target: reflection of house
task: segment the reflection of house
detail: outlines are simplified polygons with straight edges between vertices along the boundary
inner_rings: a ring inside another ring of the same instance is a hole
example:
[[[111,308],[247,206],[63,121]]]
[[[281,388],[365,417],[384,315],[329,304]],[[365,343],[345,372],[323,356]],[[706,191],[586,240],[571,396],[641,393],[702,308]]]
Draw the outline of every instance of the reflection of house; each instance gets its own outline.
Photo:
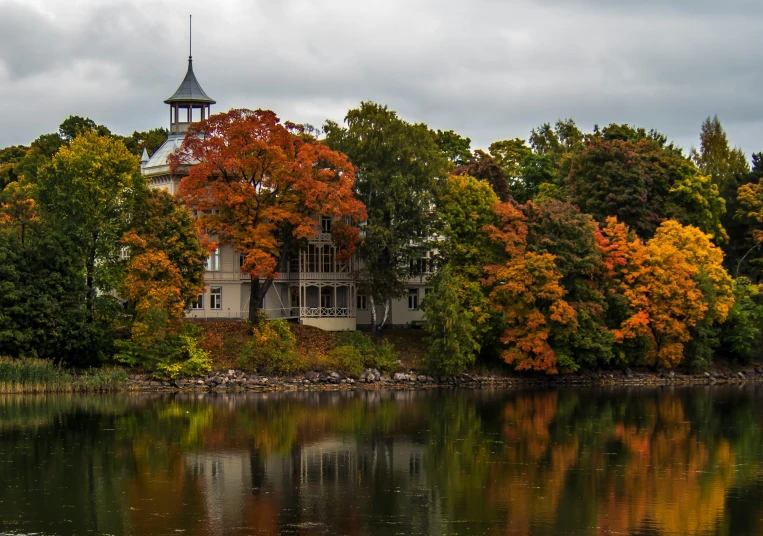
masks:
[[[402,501],[400,508],[414,510],[421,507],[425,510],[436,511],[437,507],[432,504],[411,505],[411,495],[428,496],[431,488],[424,466],[424,446],[405,440],[390,440],[361,442],[346,437],[331,436],[316,442],[298,446],[286,453],[264,455],[257,451],[210,451],[184,454],[186,477],[194,480],[202,489],[207,518],[217,520],[225,527],[241,527],[258,507],[258,501],[274,500],[284,525],[312,520],[330,522],[335,517],[334,513],[346,505],[348,493],[361,499],[354,506],[372,508],[372,504],[363,504],[361,490],[371,482],[399,493],[394,499]]]
[[[300,252],[279,275],[263,300],[262,308],[271,316],[291,319],[328,330],[354,330],[357,324],[366,325],[372,323],[368,297],[358,291],[354,275],[355,261],[340,263],[330,235],[332,218],[316,216],[316,235]],[[151,181],[151,186],[176,193],[183,173],[170,173],[167,157],[180,146],[191,123],[209,117],[211,105],[216,103],[203,90],[196,79],[189,56],[188,70],[178,90],[164,102],[170,106],[170,133],[165,143],[150,158],[144,150],[141,165],[142,174]],[[207,291],[187,315],[193,318],[248,318],[251,277],[240,270],[244,258],[230,244],[223,244],[209,257],[205,276]],[[411,279],[404,299],[393,301],[390,308],[390,325],[409,325],[421,321],[423,315],[419,308],[425,293],[426,276],[431,268],[431,260],[428,256],[411,263],[411,274],[419,274]],[[378,319],[383,315],[383,306],[379,306]]]

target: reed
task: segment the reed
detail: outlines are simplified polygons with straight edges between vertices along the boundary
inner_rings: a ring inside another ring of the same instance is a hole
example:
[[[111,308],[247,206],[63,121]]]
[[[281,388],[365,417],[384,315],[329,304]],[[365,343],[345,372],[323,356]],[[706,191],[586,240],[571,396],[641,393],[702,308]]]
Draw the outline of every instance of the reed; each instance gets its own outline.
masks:
[[[22,393],[111,391],[126,388],[128,381],[127,373],[122,369],[114,367],[106,367],[98,369],[92,369],[76,373],[55,365],[51,361],[27,358],[23,359],[15,359],[0,357],[0,393],[5,394]]]

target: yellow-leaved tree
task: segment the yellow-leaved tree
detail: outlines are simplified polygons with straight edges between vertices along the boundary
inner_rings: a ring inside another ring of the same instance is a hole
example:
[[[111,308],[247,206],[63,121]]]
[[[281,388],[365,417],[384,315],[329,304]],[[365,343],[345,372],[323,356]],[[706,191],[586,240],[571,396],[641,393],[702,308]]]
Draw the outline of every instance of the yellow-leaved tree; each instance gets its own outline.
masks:
[[[610,326],[615,336],[622,358],[629,363],[643,362],[673,367],[681,363],[687,354],[696,364],[700,345],[707,347],[707,330],[723,322],[734,304],[732,279],[722,266],[723,256],[719,248],[712,243],[709,236],[693,226],[684,226],[671,219],[660,225],[652,239],[644,243],[622,223],[610,217],[597,237],[603,258],[602,268],[608,288]]]

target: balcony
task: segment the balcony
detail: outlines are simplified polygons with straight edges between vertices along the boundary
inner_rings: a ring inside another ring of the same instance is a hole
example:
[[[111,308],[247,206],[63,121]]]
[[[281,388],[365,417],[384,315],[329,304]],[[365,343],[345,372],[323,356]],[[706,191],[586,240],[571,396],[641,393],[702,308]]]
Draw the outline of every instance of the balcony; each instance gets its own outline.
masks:
[[[321,318],[330,317],[334,318],[341,317],[355,317],[355,311],[354,307],[302,307],[300,310],[300,317],[305,318]]]

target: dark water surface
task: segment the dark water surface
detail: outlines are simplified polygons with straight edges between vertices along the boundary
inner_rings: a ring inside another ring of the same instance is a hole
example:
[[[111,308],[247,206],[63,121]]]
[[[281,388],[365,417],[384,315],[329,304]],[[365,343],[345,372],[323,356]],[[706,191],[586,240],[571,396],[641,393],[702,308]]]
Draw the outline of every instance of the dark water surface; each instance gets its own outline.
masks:
[[[534,391],[293,393],[206,395],[0,396],[0,533],[182,535],[293,534],[402,535],[486,534],[533,535],[763,535],[763,387],[741,387]]]

